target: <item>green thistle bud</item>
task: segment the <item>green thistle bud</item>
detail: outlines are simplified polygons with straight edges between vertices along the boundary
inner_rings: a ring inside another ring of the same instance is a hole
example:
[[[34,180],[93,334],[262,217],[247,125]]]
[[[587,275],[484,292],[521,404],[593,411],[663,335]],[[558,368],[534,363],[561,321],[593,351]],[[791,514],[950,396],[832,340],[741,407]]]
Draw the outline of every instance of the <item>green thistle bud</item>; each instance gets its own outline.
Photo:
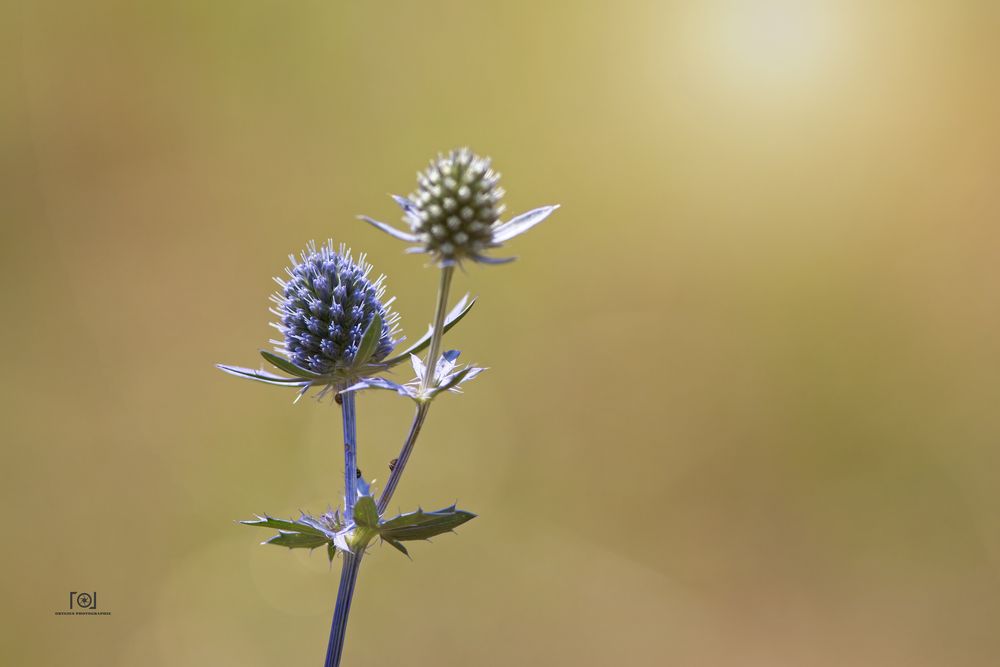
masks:
[[[415,207],[404,214],[403,219],[411,228],[426,252],[436,255],[444,262],[453,262],[468,256],[475,256],[495,245],[492,241],[492,228],[505,208],[501,201],[505,191],[498,184],[501,175],[490,168],[490,159],[477,156],[464,147],[432,160],[428,168],[417,176],[418,189],[408,197]]]
[[[499,247],[506,241],[526,231],[546,218],[559,206],[547,206],[535,209],[506,222],[499,220],[505,209],[502,201],[505,191],[498,184],[501,175],[492,169],[490,159],[477,156],[466,147],[438,155],[426,170],[417,174],[418,188],[407,197],[392,196],[404,211],[403,221],[411,231],[405,232],[365,216],[361,218],[396,238],[415,244],[408,252],[429,253],[443,266],[458,264],[465,259],[488,263],[505,263],[514,258],[497,259],[485,256],[484,251]]]

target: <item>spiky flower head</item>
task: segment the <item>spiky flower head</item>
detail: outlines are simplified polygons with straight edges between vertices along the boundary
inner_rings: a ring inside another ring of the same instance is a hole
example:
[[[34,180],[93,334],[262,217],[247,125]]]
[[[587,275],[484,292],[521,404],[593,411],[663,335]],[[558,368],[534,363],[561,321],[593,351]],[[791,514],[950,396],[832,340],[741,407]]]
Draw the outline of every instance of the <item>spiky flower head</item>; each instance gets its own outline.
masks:
[[[290,255],[292,265],[286,269],[287,278],[274,278],[281,288],[271,297],[274,304],[270,311],[280,320],[271,324],[283,334],[282,340],[272,340],[276,352],[261,350],[260,354],[267,362],[292,377],[277,375],[271,372],[218,363],[218,368],[231,375],[272,385],[299,388],[301,395],[313,387],[321,388],[320,397],[331,391],[336,393],[359,388],[354,385],[410,360],[429,346],[432,336],[431,329],[401,352],[389,357],[396,345],[403,340],[398,327],[399,316],[391,310],[392,299],[384,300],[384,276],[370,280],[371,267],[362,254],[356,262],[342,244],[335,252],[332,240],[321,247],[311,242],[298,258]],[[447,331],[466,316],[476,302],[465,295],[444,318],[443,331]],[[478,373],[474,368],[455,372],[452,363],[447,370],[447,390]]]
[[[505,190],[498,185],[500,175],[491,168],[491,159],[478,157],[465,147],[432,160],[428,168],[417,175],[418,189],[407,198],[415,207],[404,213],[403,221],[408,224],[426,250],[446,262],[480,254],[485,249],[492,246],[492,226],[497,222],[505,207],[501,202]]]
[[[280,319],[272,325],[283,334],[282,340],[271,340],[277,354],[262,350],[261,354],[270,364],[292,377],[285,377],[265,371],[220,364],[219,368],[229,374],[273,385],[300,388],[300,396],[313,387],[322,387],[321,397],[330,390],[338,392],[361,378],[375,374],[401,362],[401,358],[386,359],[397,343],[399,316],[391,310],[392,299],[384,300],[384,276],[370,279],[372,267],[362,254],[356,262],[342,243],[336,251],[331,240],[319,247],[311,241],[297,259],[290,254],[291,266],[286,269],[287,278],[274,278],[281,288],[271,298],[274,304],[270,311]]]
[[[335,251],[331,239],[325,244],[318,247],[311,241],[298,260],[290,255],[292,265],[286,269],[287,278],[275,278],[281,288],[271,297],[276,306],[270,310],[280,319],[274,325],[283,335],[283,341],[273,341],[277,350],[297,366],[322,376],[355,376],[365,365],[376,364],[388,356],[394,347],[398,315],[391,311],[392,298],[384,302],[384,276],[370,280],[371,267],[362,254],[356,262],[342,244]],[[379,329],[373,332],[371,350],[362,346],[364,333],[374,324]]]
[[[361,218],[397,238],[418,245],[409,251],[430,253],[443,266],[454,265],[465,259],[490,263],[504,263],[514,258],[495,259],[485,256],[482,252],[496,247],[540,222],[558,206],[541,207],[505,223],[499,219],[505,208],[502,201],[505,192],[498,184],[501,175],[492,169],[490,158],[479,157],[466,147],[437,155],[427,169],[417,175],[418,188],[407,197],[392,196],[404,211],[403,221],[411,231],[405,232],[367,217]]]

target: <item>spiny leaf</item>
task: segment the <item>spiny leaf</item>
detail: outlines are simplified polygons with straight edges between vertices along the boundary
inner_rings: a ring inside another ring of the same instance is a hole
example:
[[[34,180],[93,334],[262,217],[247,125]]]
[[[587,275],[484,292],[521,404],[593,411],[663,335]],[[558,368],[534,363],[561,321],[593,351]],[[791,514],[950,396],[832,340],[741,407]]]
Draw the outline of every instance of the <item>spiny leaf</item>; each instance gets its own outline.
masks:
[[[453,506],[433,512],[426,512],[421,509],[415,512],[404,514],[383,522],[379,526],[379,531],[382,538],[387,541],[399,541],[427,539],[453,530],[476,516],[470,512],[458,510]]]
[[[284,520],[271,517],[266,516],[260,516],[255,520],[239,521],[243,525],[264,527],[289,532],[295,532],[317,536],[327,539],[327,535],[325,531],[315,526],[295,521]]]
[[[289,548],[305,548],[312,549],[329,543],[328,538],[311,534],[296,532],[288,532],[280,531],[279,534],[266,541],[267,544],[272,544]]]

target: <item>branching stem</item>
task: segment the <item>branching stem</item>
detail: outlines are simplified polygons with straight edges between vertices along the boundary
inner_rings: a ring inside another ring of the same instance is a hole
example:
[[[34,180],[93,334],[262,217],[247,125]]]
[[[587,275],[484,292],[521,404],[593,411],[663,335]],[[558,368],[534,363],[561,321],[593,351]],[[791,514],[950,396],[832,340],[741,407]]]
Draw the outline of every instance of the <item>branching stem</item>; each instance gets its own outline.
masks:
[[[326,658],[325,667],[338,667],[344,647],[348,619],[363,553],[344,553],[343,566]],[[353,521],[353,512],[357,497],[357,457],[355,391],[342,394],[345,471],[345,524]],[[420,383],[421,397],[433,386],[436,366],[440,353],[449,292],[455,266],[442,267],[431,339],[424,374]],[[418,405],[410,430],[377,505],[380,516],[385,511],[400,480],[430,408],[430,401],[422,400]]]
[[[378,511],[381,516],[386,511],[401,477],[402,472],[409,459],[430,407],[430,403],[424,402],[418,405],[407,438],[404,443],[384,489],[378,500]]]
[[[420,394],[422,397],[433,384],[436,366],[441,350],[441,344],[451,282],[454,272],[454,265],[442,267],[441,273],[434,320],[432,327],[432,335],[426,360],[424,377],[420,381]],[[407,438],[404,443],[381,496],[378,500],[378,510],[380,515],[386,511],[407,464],[430,408],[430,401],[422,400],[418,405]]]

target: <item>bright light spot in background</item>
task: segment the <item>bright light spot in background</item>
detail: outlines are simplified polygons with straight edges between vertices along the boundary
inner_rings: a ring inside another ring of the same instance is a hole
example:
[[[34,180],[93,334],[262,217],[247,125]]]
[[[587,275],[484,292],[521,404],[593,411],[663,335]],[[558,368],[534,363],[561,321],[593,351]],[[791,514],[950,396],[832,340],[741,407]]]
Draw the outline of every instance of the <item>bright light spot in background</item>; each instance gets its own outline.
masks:
[[[688,46],[696,49],[696,65],[706,66],[717,75],[736,85],[777,92],[811,85],[829,74],[841,44],[839,16],[834,3],[821,0],[733,0],[726,2],[696,5],[692,9]]]

